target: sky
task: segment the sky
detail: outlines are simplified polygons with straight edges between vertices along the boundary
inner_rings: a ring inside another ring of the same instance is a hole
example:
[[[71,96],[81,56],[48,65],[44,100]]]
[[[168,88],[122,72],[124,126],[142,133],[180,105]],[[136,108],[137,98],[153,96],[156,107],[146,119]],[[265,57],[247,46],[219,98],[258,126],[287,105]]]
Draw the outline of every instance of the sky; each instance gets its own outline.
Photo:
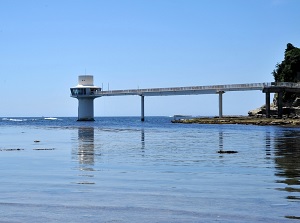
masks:
[[[1,80],[0,95],[0,117],[34,117],[47,116],[52,117],[77,116],[78,100],[70,97],[70,88],[77,85],[79,75],[89,74],[94,76],[94,84],[106,90],[169,87],[175,87],[269,82],[273,81],[272,73],[277,63],[282,62],[287,42],[300,48],[300,18],[299,14],[300,4],[299,0],[115,0],[0,0],[0,74]],[[218,95],[194,95],[192,96],[167,96],[145,97],[145,116],[170,116],[175,114],[194,115],[218,115]],[[140,116],[140,96],[117,96],[97,98],[94,102],[94,116]],[[248,111],[264,105],[265,95],[259,91],[246,91],[244,92],[228,92],[223,95],[223,115],[247,115]]]

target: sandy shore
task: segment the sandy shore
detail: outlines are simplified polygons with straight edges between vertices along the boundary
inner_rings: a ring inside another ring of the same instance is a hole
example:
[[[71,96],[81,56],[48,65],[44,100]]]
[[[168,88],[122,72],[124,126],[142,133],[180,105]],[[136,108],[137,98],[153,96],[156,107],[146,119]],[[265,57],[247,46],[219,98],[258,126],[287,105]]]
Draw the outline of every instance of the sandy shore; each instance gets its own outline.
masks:
[[[221,117],[223,118],[216,117],[210,118],[212,117],[194,118],[188,119],[172,120],[173,124],[174,123],[194,124],[192,123],[200,124],[233,124],[254,125],[270,125],[291,126],[300,126],[300,119],[294,119],[286,118],[282,119],[272,118],[260,118],[244,116],[230,116],[226,117]]]

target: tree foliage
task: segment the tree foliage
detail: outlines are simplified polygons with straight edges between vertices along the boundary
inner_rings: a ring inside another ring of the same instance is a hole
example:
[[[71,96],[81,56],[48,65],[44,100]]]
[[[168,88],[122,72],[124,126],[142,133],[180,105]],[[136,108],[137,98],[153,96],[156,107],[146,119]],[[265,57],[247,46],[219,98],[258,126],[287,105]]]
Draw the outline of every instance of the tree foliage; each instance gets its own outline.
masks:
[[[272,73],[276,82],[300,82],[300,48],[295,47],[290,43],[288,43],[284,55],[284,60],[280,63],[276,63],[276,68]],[[296,97],[299,97],[299,94],[291,93],[284,93],[283,100],[285,102],[290,102],[296,99]]]
[[[299,82],[300,80],[300,48],[295,47],[290,43],[288,43],[285,52],[284,56],[284,60],[279,64],[280,63],[277,63],[276,68],[272,73],[276,82]]]

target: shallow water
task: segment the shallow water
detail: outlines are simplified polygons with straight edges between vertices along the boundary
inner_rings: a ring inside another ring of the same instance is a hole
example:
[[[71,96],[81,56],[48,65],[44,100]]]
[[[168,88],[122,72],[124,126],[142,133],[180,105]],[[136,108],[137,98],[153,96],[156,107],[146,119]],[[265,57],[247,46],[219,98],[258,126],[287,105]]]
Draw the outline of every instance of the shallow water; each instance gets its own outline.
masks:
[[[138,117],[112,117],[110,118],[97,118],[95,122],[76,122],[76,118],[62,118],[46,120],[42,118],[8,118],[0,120],[0,175],[1,179],[0,192],[0,222],[217,222],[296,222],[300,220],[300,129],[269,126],[221,125],[192,125],[172,124],[169,117],[148,117],[145,123],[141,123]],[[235,154],[217,154],[218,149],[239,151]]]

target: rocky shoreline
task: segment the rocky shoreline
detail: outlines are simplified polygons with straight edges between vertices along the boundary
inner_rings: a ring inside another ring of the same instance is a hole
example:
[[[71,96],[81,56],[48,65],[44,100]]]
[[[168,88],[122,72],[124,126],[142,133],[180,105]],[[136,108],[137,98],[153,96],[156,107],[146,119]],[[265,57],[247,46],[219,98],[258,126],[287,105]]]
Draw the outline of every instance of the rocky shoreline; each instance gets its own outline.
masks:
[[[192,118],[186,119],[172,120],[172,123],[194,124],[233,124],[254,125],[258,125],[265,126],[270,125],[275,126],[273,125],[286,126],[291,126],[295,127],[300,126],[300,119],[296,118],[283,118],[281,119],[275,118],[253,117],[245,116],[226,116],[221,118],[217,117],[210,117]]]
[[[270,106],[270,118],[266,118],[266,109],[265,104],[259,108],[252,110],[248,112],[248,116],[225,116],[221,118],[217,117],[206,117],[188,118],[176,119],[172,120],[172,123],[176,123],[191,124],[195,123],[198,124],[233,124],[254,125],[258,125],[265,126],[272,125],[294,127],[300,127],[300,97],[298,97],[294,100],[289,100],[283,104],[282,113],[282,118],[279,118],[277,114],[278,107],[277,106],[277,97],[274,97],[273,102]]]

